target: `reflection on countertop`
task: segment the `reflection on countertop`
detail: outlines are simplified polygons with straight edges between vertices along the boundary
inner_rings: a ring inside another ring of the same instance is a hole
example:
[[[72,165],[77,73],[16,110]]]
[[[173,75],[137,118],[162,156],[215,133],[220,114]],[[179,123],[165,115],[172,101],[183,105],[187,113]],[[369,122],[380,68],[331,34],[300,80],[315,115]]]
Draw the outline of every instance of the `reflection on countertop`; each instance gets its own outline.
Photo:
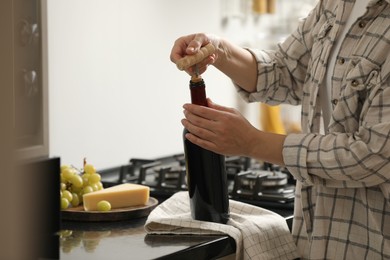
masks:
[[[233,239],[226,235],[217,236],[165,235],[147,235],[144,229],[144,224],[147,218],[139,218],[128,221],[110,222],[81,222],[63,221],[59,234],[60,254],[60,259],[70,259],[74,260],[81,259],[85,260],[92,259],[130,259],[191,259],[195,258],[200,259],[220,258],[235,252],[235,243]]]

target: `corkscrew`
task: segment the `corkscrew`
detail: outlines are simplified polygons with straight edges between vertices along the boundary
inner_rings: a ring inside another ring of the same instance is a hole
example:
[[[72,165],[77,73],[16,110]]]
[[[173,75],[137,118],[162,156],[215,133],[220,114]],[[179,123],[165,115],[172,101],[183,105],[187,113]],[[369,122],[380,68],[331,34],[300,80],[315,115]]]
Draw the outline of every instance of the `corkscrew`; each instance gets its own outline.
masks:
[[[196,64],[194,65],[193,65],[195,74],[191,76],[191,81],[196,82],[200,81],[201,77],[199,71],[199,66],[200,65]]]

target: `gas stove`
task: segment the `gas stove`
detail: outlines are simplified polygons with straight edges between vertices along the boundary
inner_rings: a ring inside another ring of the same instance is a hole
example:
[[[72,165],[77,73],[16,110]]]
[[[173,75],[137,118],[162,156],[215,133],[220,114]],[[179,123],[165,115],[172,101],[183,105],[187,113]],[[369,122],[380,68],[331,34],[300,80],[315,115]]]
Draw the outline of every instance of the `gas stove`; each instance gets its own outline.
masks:
[[[250,158],[238,156],[225,157],[229,197],[231,199],[274,210],[292,210],[294,202],[295,182],[291,177],[287,170],[281,167],[265,163],[260,163]],[[135,183],[145,185],[150,187],[150,195],[160,200],[164,200],[179,191],[187,191],[185,161],[183,153],[155,159],[136,158],[132,158],[126,163],[117,167],[99,170],[104,188],[123,183]]]

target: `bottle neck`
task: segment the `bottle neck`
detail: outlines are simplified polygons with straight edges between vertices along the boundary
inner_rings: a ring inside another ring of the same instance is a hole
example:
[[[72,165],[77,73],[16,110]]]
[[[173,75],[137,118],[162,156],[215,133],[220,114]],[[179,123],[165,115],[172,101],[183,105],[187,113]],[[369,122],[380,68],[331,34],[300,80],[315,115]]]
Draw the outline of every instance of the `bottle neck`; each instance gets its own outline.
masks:
[[[203,106],[207,106],[207,102],[205,88],[205,84],[203,79],[199,76],[195,77],[192,77],[190,81],[190,85],[191,99],[192,104],[200,105]]]

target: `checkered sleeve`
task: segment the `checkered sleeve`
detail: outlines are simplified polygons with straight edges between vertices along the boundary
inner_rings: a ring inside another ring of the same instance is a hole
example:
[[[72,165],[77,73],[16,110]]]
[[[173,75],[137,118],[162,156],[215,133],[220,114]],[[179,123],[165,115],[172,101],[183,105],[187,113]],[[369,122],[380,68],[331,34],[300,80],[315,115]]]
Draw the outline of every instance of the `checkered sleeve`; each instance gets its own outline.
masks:
[[[259,101],[274,105],[285,103],[295,105],[299,105],[303,94],[302,88],[307,74],[308,64],[311,57],[311,48],[313,40],[312,35],[312,28],[316,23],[319,18],[321,10],[321,6],[319,3],[310,13],[307,17],[301,20],[296,30],[282,42],[277,45],[277,50],[273,51],[268,50],[248,49],[256,59],[258,71],[257,84],[257,91],[252,93],[247,92],[236,85],[239,94],[248,102],[255,102]]]

